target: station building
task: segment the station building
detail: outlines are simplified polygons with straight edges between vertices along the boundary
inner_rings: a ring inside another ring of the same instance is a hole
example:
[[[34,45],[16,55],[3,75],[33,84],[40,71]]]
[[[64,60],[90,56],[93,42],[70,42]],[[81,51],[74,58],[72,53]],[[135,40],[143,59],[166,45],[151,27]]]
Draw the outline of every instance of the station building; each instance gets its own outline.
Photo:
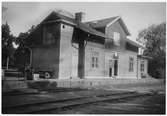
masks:
[[[144,48],[141,45],[127,38],[127,36],[130,36],[130,33],[122,18],[118,16],[87,22],[82,21],[84,14],[83,12],[76,13],[74,17],[65,15],[59,12],[54,11],[46,17],[35,29],[30,35],[28,39],[30,40],[31,46],[30,65],[37,71],[47,71],[52,73],[50,78],[58,79],[81,78],[81,79],[90,78],[137,78],[135,79],[145,77],[148,75],[147,70],[148,64],[148,58],[138,54],[139,52],[139,48]]]

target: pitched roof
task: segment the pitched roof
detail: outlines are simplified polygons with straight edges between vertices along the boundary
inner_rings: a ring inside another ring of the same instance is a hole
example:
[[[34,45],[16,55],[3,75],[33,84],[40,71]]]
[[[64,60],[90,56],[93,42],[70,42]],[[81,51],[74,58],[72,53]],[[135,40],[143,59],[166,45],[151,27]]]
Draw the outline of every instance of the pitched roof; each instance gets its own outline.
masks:
[[[71,18],[72,17],[68,17],[66,16],[61,14],[54,11],[48,15],[42,22],[43,23],[47,22],[48,21],[54,21],[58,20],[63,19],[72,23],[75,24],[75,19]]]
[[[98,36],[106,38],[108,37],[104,36],[106,35],[101,32],[97,31],[89,26],[89,25],[82,23],[78,23],[77,29],[78,28],[88,33]]]
[[[117,21],[119,21],[121,26],[122,26],[124,30],[127,35],[130,35],[130,33],[127,28],[125,24],[120,16],[114,16],[116,17],[112,17],[104,19],[98,20],[87,22],[85,23],[88,24],[93,28],[100,28],[108,26],[116,22]]]
[[[113,21],[117,18],[119,17],[117,16],[113,17],[97,20],[88,22],[85,23],[88,24],[92,27],[95,28],[104,27],[108,24]]]
[[[105,38],[108,38],[103,33],[98,31],[94,29],[88,25],[81,22],[79,23],[78,24],[74,18],[71,18],[61,14],[54,11],[51,13],[49,13],[51,14],[47,16],[37,27],[38,27],[42,24],[54,22],[61,22],[59,21],[64,22],[70,24],[79,29],[88,33],[98,36]]]
[[[127,38],[125,38],[125,41],[129,42],[129,43],[138,47],[145,48],[143,46],[136,42]]]

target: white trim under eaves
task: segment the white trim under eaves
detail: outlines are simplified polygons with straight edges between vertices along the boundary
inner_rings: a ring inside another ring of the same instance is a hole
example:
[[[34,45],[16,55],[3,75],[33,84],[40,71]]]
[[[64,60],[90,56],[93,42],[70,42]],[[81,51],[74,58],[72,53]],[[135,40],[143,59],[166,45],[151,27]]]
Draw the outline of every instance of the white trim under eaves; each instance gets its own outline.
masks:
[[[119,16],[111,22],[106,25],[106,27],[108,27],[114,23],[119,19],[122,17]]]

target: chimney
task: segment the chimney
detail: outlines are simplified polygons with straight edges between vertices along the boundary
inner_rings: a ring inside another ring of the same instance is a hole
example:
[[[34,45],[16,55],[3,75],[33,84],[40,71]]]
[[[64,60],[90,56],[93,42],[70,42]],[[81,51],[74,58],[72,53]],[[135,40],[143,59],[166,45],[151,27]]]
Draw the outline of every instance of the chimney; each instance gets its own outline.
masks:
[[[79,12],[75,13],[75,19],[77,23],[82,22],[83,22],[83,21],[85,17],[85,13],[83,12]]]

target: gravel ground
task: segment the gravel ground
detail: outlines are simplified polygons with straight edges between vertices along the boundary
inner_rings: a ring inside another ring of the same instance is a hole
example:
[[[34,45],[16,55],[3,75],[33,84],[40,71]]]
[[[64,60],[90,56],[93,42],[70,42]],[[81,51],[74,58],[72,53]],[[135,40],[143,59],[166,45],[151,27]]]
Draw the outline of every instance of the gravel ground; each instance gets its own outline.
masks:
[[[10,95],[6,95],[2,96],[2,106],[4,107],[20,105],[24,104],[35,103],[43,101],[51,101],[56,100],[69,99],[73,98],[82,97],[92,96],[104,94],[116,94],[121,92],[117,91],[113,91],[109,90],[108,91],[104,90],[84,90],[80,91],[76,91],[66,92],[67,91],[63,92],[46,92],[48,91],[39,92],[39,94],[28,94],[22,95],[24,94],[18,95],[13,95],[15,96]]]
[[[154,94],[151,96],[140,97],[126,100],[122,101],[108,102],[102,102],[94,104],[86,105],[81,107],[77,107],[70,109],[64,109],[59,111],[55,111],[53,110],[48,113],[53,114],[165,114],[165,85],[149,85],[149,86],[123,87],[125,86],[115,88],[111,87],[111,88],[107,86],[108,87],[98,88],[98,87],[91,90],[76,91],[66,92],[67,91],[61,92],[51,92],[43,91],[42,93],[36,94],[17,95],[11,96],[13,95],[3,95],[2,93],[2,107],[7,106],[17,105],[20,104],[37,102],[42,101],[52,100],[67,99],[84,96],[92,96],[102,94],[111,93],[115,93],[129,91],[143,92],[143,93],[147,92],[154,91]]]
[[[56,112],[56,113],[63,114],[165,114],[165,95],[163,94],[156,94],[156,95],[144,97],[142,97],[131,99],[124,101],[120,101],[115,103],[105,102],[88,105],[86,107],[82,107],[73,109],[70,109],[62,111]],[[52,113],[54,114],[55,112],[53,111],[52,110],[51,115]]]

